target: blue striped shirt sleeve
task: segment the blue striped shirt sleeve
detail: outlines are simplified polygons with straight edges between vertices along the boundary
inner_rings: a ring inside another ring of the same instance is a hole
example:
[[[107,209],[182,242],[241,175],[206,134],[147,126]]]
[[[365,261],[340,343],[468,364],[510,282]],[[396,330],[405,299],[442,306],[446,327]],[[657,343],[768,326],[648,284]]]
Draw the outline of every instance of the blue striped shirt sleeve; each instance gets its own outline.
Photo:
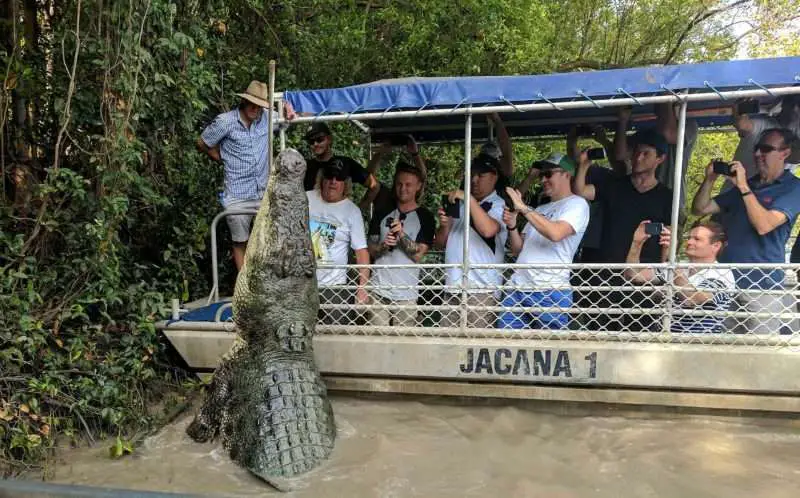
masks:
[[[202,132],[201,137],[204,143],[209,147],[215,147],[228,135],[230,128],[229,121],[226,117],[225,113],[224,113],[217,116],[209,126]]]

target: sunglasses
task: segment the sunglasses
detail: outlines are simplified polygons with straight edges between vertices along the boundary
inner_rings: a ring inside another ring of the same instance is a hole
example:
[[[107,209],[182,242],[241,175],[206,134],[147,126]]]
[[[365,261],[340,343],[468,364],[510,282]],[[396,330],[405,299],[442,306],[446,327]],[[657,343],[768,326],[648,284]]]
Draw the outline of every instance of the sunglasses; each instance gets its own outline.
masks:
[[[560,173],[564,171],[562,170],[547,170],[541,173],[541,177],[550,179],[555,173]]]
[[[308,145],[314,145],[319,143],[323,143],[327,137],[324,135],[318,135],[320,136],[313,137],[307,140]]]
[[[341,181],[345,181],[348,177],[346,174],[338,172],[324,172],[323,174],[323,178],[327,180],[336,179],[334,180]]]
[[[763,154],[767,154],[774,151],[780,150],[783,148],[776,147],[769,144],[758,144],[754,146],[754,152],[760,152]]]

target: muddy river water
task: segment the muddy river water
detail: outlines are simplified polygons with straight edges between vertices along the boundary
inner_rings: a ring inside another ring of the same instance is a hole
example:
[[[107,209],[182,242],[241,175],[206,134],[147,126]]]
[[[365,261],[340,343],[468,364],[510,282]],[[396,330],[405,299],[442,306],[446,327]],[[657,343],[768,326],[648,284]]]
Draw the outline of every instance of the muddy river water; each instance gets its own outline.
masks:
[[[324,466],[293,483],[296,488],[287,497],[587,497],[800,497],[800,420],[747,418],[621,411],[584,406],[473,402],[407,398],[375,398],[333,397],[333,404],[338,426],[338,440],[333,456]],[[278,496],[282,495],[232,463],[218,445],[193,443],[183,432],[191,417],[189,413],[147,440],[132,456],[114,461],[109,460],[107,446],[66,451],[55,469],[53,482],[219,496]]]

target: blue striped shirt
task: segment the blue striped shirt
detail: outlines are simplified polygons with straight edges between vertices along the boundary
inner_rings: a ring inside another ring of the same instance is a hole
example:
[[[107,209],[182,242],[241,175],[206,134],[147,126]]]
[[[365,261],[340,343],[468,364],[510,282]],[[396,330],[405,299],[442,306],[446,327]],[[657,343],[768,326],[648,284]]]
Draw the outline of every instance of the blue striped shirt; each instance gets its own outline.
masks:
[[[221,158],[224,165],[224,190],[222,203],[225,207],[236,201],[261,199],[265,192],[269,169],[269,159],[267,135],[268,131],[267,110],[263,111],[258,121],[252,122],[249,128],[243,122],[238,108],[218,115],[210,125],[202,132],[201,139],[210,148],[219,145]]]
[[[676,308],[722,312],[730,309],[736,289],[736,285],[732,270],[724,268],[703,268],[688,277],[689,284],[700,292],[712,293],[713,298],[699,306],[687,305],[677,294],[674,298],[673,302]],[[714,333],[724,332],[724,317],[708,315],[683,315],[678,312],[671,326],[671,332]],[[658,268],[656,273],[662,284],[666,282],[666,272]]]

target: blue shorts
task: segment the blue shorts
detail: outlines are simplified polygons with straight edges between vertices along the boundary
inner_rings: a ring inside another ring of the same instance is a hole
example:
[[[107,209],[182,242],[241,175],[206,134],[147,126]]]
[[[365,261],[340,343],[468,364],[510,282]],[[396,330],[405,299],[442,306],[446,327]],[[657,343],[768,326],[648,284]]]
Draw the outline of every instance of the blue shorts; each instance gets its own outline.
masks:
[[[555,311],[548,311],[536,313],[517,312],[505,311],[500,314],[497,323],[497,328],[504,329],[521,329],[525,328],[558,330],[566,328],[569,322],[569,314]],[[548,290],[546,291],[534,291],[530,292],[514,291],[506,294],[502,302],[502,307],[547,307],[570,308],[573,302],[572,290]]]

